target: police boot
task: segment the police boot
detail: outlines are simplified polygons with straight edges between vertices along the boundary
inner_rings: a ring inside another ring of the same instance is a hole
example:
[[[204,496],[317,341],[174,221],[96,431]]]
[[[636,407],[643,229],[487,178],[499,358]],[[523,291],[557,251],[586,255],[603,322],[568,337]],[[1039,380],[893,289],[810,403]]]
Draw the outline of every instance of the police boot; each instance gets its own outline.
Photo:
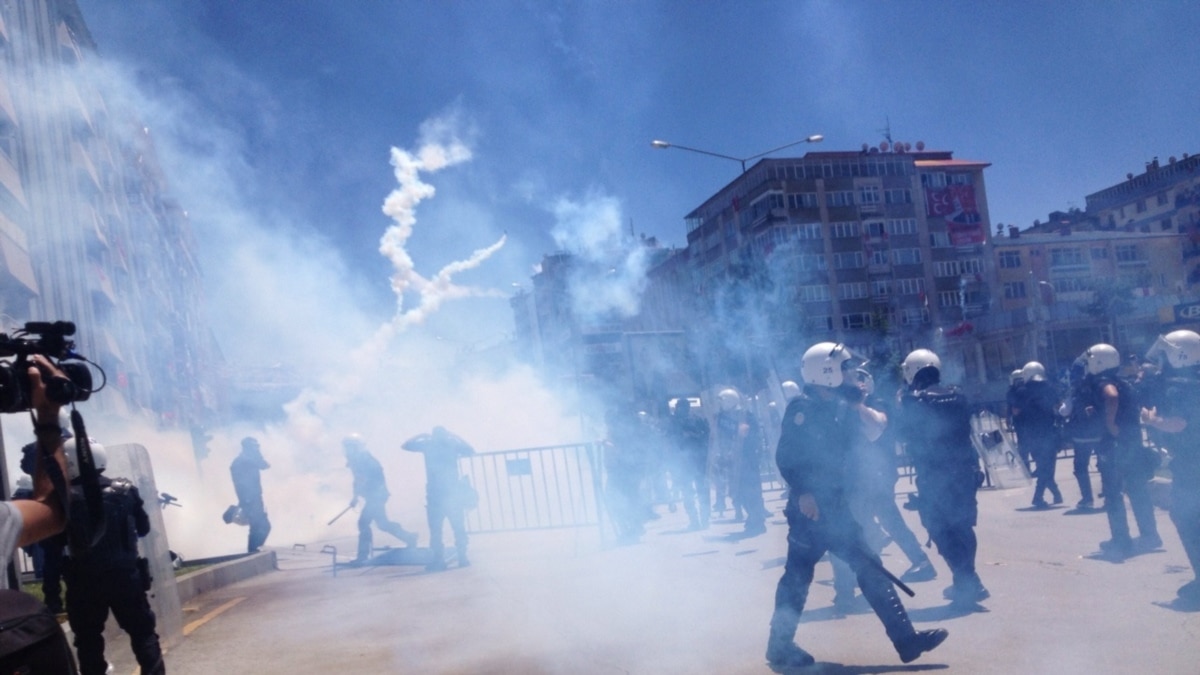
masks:
[[[358,542],[357,555],[353,562],[356,564],[363,564],[369,559],[372,551],[372,539],[369,535],[365,536],[360,535]]]
[[[884,626],[887,635],[898,650],[903,641],[909,639],[915,633],[911,621],[890,580],[873,567],[869,567],[859,575],[860,586],[864,596]]]
[[[769,665],[774,670],[780,670],[805,667],[812,664],[816,661],[813,656],[795,644],[793,639],[799,623],[799,612],[783,608],[777,608],[771,620],[769,639],[765,655]]]
[[[895,643],[895,648],[903,663],[908,663],[916,659],[923,653],[933,650],[943,642],[948,636],[948,631],[944,629],[933,629],[915,632],[910,636]]]

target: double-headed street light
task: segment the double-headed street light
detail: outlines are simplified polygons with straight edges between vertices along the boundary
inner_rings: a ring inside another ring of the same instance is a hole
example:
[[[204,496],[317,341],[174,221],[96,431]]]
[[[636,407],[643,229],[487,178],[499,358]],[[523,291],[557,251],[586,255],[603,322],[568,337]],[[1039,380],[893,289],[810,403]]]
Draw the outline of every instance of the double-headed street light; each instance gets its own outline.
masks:
[[[823,140],[823,135],[813,134],[801,140],[789,143],[746,158],[739,158],[691,147],[675,144],[661,140],[652,140],[652,147],[662,149],[674,148],[740,162],[744,174],[746,170],[746,162],[763,157],[769,154],[804,143],[816,143]]]

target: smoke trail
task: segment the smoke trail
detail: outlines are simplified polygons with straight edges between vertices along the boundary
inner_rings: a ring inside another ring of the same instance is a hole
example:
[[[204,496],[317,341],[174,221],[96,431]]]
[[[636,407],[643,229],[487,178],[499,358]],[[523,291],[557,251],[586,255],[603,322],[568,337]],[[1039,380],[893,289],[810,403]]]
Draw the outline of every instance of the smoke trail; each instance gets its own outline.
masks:
[[[429,278],[420,275],[406,247],[417,221],[416,208],[421,202],[434,196],[436,189],[422,179],[422,173],[433,173],[471,159],[471,150],[458,138],[453,117],[429,119],[421,127],[421,143],[416,153],[393,147],[391,151],[391,162],[398,185],[384,200],[382,211],[393,220],[380,239],[379,251],[392,263],[393,271],[390,282],[397,301],[397,313],[361,345],[349,353],[342,369],[327,375],[320,387],[306,390],[285,406],[292,435],[310,442],[319,442],[324,428],[324,419],[339,406],[352,399],[362,390],[365,377],[379,362],[396,334],[423,322],[449,300],[471,297],[504,297],[500,291],[460,285],[453,281],[458,274],[478,267],[505,244],[506,235],[488,247],[478,249],[465,259],[450,262]],[[414,307],[405,308],[406,295],[413,291],[419,297]]]

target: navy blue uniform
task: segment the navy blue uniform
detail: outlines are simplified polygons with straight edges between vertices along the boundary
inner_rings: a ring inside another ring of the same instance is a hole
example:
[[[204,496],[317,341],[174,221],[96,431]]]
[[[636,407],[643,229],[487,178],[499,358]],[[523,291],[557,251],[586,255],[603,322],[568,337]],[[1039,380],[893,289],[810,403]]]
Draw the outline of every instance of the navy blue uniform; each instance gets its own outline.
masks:
[[[1073,451],[1073,472],[1080,490],[1081,495],[1080,508],[1091,508],[1093,504],[1093,491],[1089,469],[1091,456],[1098,455],[1098,447],[1104,435],[1103,407],[1098,401],[1098,396],[1095,390],[1095,377],[1086,376],[1071,387],[1066,404],[1067,412],[1063,430],[1071,444]]]
[[[1054,477],[1058,450],[1056,427],[1057,415],[1055,411],[1058,401],[1054,386],[1046,380],[1032,380],[1017,386],[1013,399],[1013,425],[1017,435],[1020,455],[1032,457],[1035,467],[1034,475],[1036,479],[1033,501],[1034,506],[1046,506],[1045,493],[1049,489],[1056,504],[1062,503],[1062,496]]]
[[[891,583],[883,573],[880,560],[863,541],[861,528],[851,514],[846,498],[848,465],[852,444],[860,432],[858,412],[840,396],[828,399],[806,393],[792,399],[784,413],[776,460],[781,475],[789,487],[785,514],[789,526],[787,558],[784,573],[777,586],[767,658],[794,648],[792,641],[805,605],[817,562],[828,550],[846,562],[853,570],[864,595],[884,625],[887,635],[905,658],[903,646],[914,638],[915,631]],[[799,498],[811,494],[820,513],[814,521],[800,511]]]
[[[1200,380],[1195,371],[1177,371],[1154,382],[1152,387],[1154,394],[1147,403],[1157,408],[1157,416],[1182,418],[1188,424],[1182,432],[1161,435],[1163,445],[1168,449],[1171,458],[1169,466],[1172,480],[1170,514],[1195,575],[1200,573]]]
[[[239,505],[249,525],[247,548],[250,554],[259,551],[269,535],[271,527],[263,500],[260,472],[270,467],[256,446],[252,449],[244,448],[231,464],[230,471]]]
[[[1124,380],[1113,375],[1103,373],[1097,376],[1096,391],[1101,393],[1107,385],[1115,386],[1117,393],[1116,425],[1119,432],[1114,436],[1107,427],[1099,447],[1098,460],[1105,497],[1105,509],[1112,537],[1102,548],[1123,555],[1131,554],[1133,546],[1123,495],[1127,495],[1138,527],[1140,543],[1143,548],[1155,548],[1161,544],[1148,484],[1155,468],[1151,461],[1154,456],[1144,445],[1140,418],[1141,408],[1132,386]],[[1103,396],[1097,409],[1104,410]]]
[[[137,488],[126,479],[111,479],[100,476],[106,531],[90,551],[83,553],[72,551],[64,566],[67,585],[66,599],[69,623],[72,629],[81,675],[103,675],[106,671],[103,630],[110,610],[120,627],[129,635],[132,650],[143,674],[159,675],[165,672],[155,618],[146,596],[150,583],[148,572],[139,562],[137,540],[150,532],[150,522]],[[82,499],[82,495],[73,492],[72,500]]]
[[[971,442],[971,410],[968,402],[957,387],[934,383],[926,388],[901,393],[896,431],[913,463],[919,495],[918,512],[931,538],[953,573],[953,586],[945,591],[946,598],[959,602],[972,603],[988,596],[976,572],[975,563],[977,541],[974,529],[978,514],[976,491],[982,483],[984,474],[980,469],[978,456]]]

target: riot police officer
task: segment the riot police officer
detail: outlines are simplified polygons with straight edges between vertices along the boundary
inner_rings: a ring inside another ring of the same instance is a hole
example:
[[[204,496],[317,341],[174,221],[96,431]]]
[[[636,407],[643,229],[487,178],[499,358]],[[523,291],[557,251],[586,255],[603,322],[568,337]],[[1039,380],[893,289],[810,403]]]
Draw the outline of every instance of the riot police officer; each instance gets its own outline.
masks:
[[[253,437],[244,437],[241,442],[241,451],[231,464],[230,470],[239,506],[249,525],[247,550],[249,554],[259,551],[269,535],[271,527],[263,500],[261,480],[261,471],[270,468],[261,453],[259,442]]]
[[[362,437],[357,434],[351,434],[343,439],[343,450],[353,478],[353,496],[349,506],[356,506],[359,499],[363,499],[364,504],[357,523],[359,533],[357,555],[352,564],[360,565],[367,562],[373,551],[373,539],[372,524],[404,542],[407,547],[416,547],[418,535],[407,530],[399,523],[389,519],[386,510],[386,504],[390,496],[381,464],[366,448]]]
[[[1079,358],[1085,365],[1086,372],[1096,380],[1093,389],[1098,398],[1092,405],[1103,412],[1105,434],[1098,448],[1098,459],[1105,499],[1105,509],[1112,538],[1100,543],[1101,550],[1112,557],[1123,558],[1133,554],[1135,549],[1150,550],[1161,546],[1148,485],[1155,468],[1149,463],[1150,451],[1144,445],[1141,426],[1141,411],[1132,386],[1117,374],[1122,362],[1118,351],[1111,345],[1100,343],[1087,349]],[[1136,543],[1131,537],[1123,494],[1128,495],[1140,536]]]
[[[1053,386],[1047,379],[1045,368],[1040,362],[1032,361],[1024,366],[1021,372],[1021,382],[1010,405],[1013,422],[1022,456],[1032,457],[1035,468],[1034,474],[1036,481],[1032,506],[1036,508],[1046,508],[1050,505],[1045,501],[1045,493],[1048,489],[1055,505],[1063,503],[1063,499],[1055,478],[1058,448],[1056,427],[1058,398]]]
[[[1200,426],[1200,334],[1189,330],[1178,330],[1159,337],[1147,355],[1148,360],[1161,360],[1161,374],[1152,378],[1147,388],[1151,393],[1142,418],[1146,425],[1165,434],[1164,442],[1171,455],[1170,468],[1172,480],[1170,514],[1195,576],[1200,574],[1200,433],[1196,433]],[[1200,576],[1180,588],[1177,595],[1190,602],[1200,601]]]
[[[977,537],[974,530],[978,514],[976,493],[983,481],[978,456],[971,443],[970,406],[959,388],[941,384],[941,362],[936,353],[926,349],[917,349],[907,355],[901,366],[908,388],[900,394],[897,429],[898,439],[903,442],[915,469],[918,492],[918,513],[938,551],[952,571],[953,583],[942,594],[955,605],[972,606],[990,596],[976,572]]]
[[[98,478],[104,509],[104,532],[89,551],[72,551],[64,561],[68,621],[73,633],[81,675],[103,675],[106,671],[103,630],[110,610],[120,627],[129,635],[132,651],[144,675],[162,675],[165,670],[154,614],[146,597],[151,581],[146,560],[139,557],[137,540],[150,532],[150,521],[137,487],[126,478],[109,478],[101,474]],[[67,442],[68,474],[74,485],[78,485],[79,470],[76,452],[76,439]],[[106,453],[98,443],[90,442],[96,471],[103,472],[106,467]],[[82,493],[73,492],[72,501],[82,500]]]
[[[866,424],[878,424],[878,418],[863,403],[863,393],[845,374],[854,356],[844,345],[827,342],[811,346],[802,357],[801,370],[806,390],[788,403],[783,419],[775,460],[789,489],[785,513],[789,527],[786,566],[777,588],[766,654],[769,664],[776,669],[803,667],[815,662],[812,656],[793,642],[813,578],[816,563],[828,550],[848,563],[855,573],[860,587],[884,626],[902,661],[907,663],[938,646],[949,635],[943,628],[916,632],[877,555],[867,548],[861,529],[850,512],[846,497],[847,464],[855,438]]]

